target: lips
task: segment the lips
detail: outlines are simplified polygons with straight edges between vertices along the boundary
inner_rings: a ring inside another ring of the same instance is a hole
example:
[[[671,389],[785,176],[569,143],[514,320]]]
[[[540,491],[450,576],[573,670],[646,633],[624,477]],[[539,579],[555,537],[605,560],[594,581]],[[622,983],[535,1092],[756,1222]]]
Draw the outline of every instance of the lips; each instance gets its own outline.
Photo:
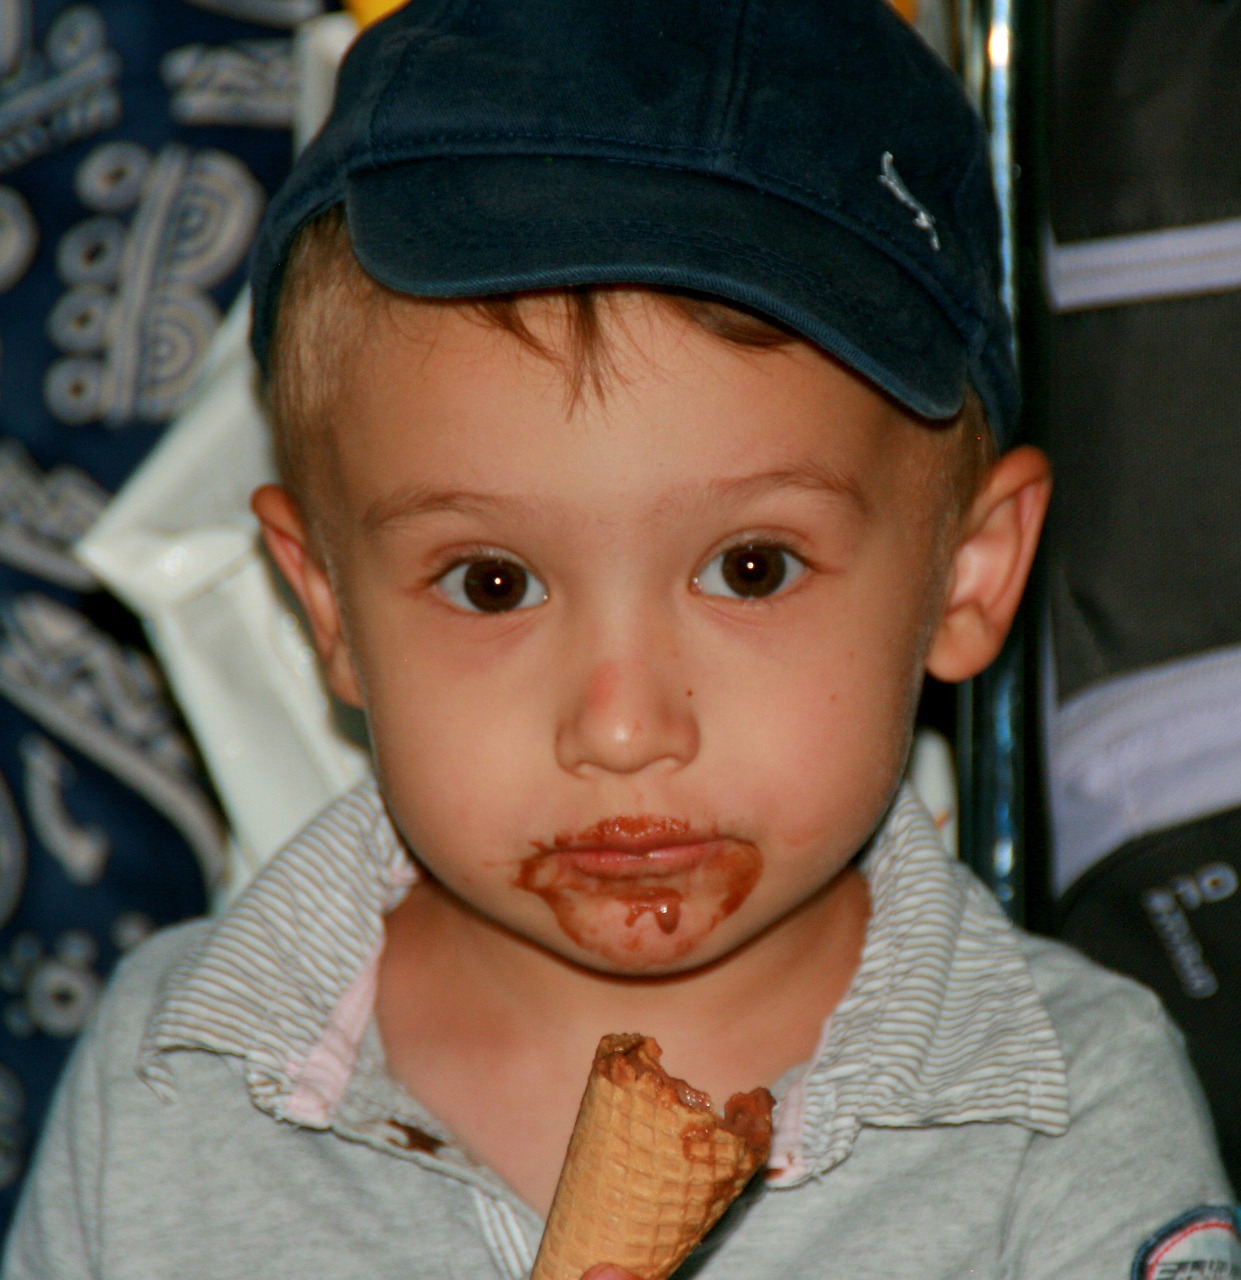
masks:
[[[579,855],[606,861],[609,857],[622,858],[661,856],[708,845],[719,841],[720,837],[717,830],[694,829],[685,819],[649,815],[633,816],[626,815],[606,818],[578,832],[558,832],[550,842],[532,841],[533,847],[541,853]]]
[[[534,842],[537,847],[550,850],[568,851],[604,848],[630,852],[639,852],[668,845],[700,842],[714,837],[717,833],[694,833],[688,822],[679,818],[643,815],[639,816],[618,816],[606,818],[576,833],[559,832],[549,844]]]
[[[688,871],[723,848],[727,842],[717,839],[691,839],[686,842],[634,845],[555,848],[547,851],[549,856],[566,864],[582,874],[604,880],[642,879],[668,877]]]

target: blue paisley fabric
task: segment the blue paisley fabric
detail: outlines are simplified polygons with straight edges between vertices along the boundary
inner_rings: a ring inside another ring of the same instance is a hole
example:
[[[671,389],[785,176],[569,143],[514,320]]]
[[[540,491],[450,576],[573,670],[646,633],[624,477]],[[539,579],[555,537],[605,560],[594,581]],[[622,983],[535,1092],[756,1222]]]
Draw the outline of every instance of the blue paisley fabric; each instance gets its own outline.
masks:
[[[267,198],[288,171],[293,113],[292,34],[297,23],[333,6],[323,0],[0,0],[0,1238],[5,1232],[42,1116],[71,1045],[116,960],[155,928],[205,910],[224,863],[225,835],[217,804],[136,621],[97,585],[69,550],[157,440],[192,388],[222,315],[243,283],[250,244]]]

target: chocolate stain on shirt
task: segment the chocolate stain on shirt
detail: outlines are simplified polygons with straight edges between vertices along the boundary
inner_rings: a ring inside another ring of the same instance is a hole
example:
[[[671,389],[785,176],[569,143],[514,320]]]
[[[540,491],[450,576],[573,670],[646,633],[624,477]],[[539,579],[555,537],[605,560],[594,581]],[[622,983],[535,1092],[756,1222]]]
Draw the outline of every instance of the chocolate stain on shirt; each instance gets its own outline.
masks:
[[[392,1144],[408,1151],[420,1151],[430,1155],[436,1155],[445,1145],[443,1141],[410,1124],[393,1120],[388,1122],[392,1132]]]

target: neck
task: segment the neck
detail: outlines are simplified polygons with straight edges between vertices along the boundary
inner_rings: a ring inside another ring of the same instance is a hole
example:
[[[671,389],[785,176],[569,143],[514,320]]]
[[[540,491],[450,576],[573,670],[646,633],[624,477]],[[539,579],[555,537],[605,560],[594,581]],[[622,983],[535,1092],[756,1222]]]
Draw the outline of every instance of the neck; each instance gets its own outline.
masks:
[[[411,1036],[443,1044],[474,1034],[468,1028],[485,1027],[489,1048],[529,1057],[536,1027],[539,1051],[586,1063],[600,1036],[614,1031],[638,1031],[655,1037],[664,1048],[669,1070],[686,1074],[711,1092],[768,1083],[813,1053],[822,1024],[846,990],[859,962],[869,908],[868,883],[851,867],[777,925],[720,960],[686,973],[654,978],[614,977],[579,966],[493,924],[432,883],[419,884],[388,921],[388,946],[381,985],[381,1016],[390,1037],[406,1026]],[[761,1073],[733,1084],[723,1064],[735,1064],[732,1074]]]

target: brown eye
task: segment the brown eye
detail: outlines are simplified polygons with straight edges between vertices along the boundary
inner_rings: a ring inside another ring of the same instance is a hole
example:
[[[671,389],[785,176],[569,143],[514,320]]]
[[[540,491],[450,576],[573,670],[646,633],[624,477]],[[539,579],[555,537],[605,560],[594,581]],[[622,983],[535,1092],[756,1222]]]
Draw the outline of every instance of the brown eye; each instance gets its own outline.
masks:
[[[541,582],[517,562],[497,557],[487,557],[463,562],[453,567],[439,579],[438,585],[446,597],[457,606],[470,612],[501,613],[541,604],[548,596]]]
[[[695,587],[704,594],[747,599],[760,599],[773,595],[790,585],[805,571],[805,564],[786,548],[773,544],[755,543],[732,548],[715,557],[695,579]]]

